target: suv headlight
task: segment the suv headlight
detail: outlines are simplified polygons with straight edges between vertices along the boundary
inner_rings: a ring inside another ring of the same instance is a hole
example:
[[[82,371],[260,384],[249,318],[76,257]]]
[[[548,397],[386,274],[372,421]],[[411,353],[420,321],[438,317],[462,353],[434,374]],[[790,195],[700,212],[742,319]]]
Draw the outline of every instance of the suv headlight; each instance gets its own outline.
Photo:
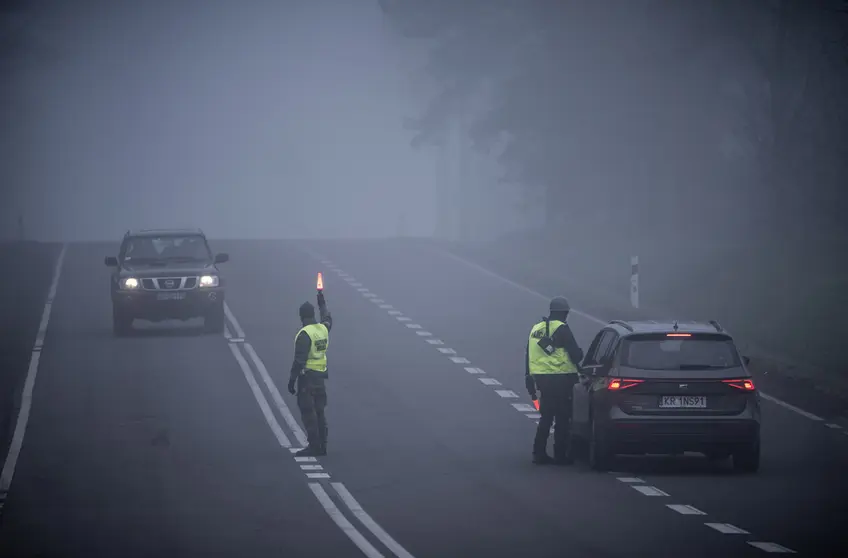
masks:
[[[137,278],[132,277],[128,277],[121,280],[120,282],[121,288],[131,290],[139,288],[139,282]]]
[[[218,276],[212,275],[205,275],[200,277],[199,281],[199,285],[201,288],[208,287],[217,287],[219,284],[219,280]]]

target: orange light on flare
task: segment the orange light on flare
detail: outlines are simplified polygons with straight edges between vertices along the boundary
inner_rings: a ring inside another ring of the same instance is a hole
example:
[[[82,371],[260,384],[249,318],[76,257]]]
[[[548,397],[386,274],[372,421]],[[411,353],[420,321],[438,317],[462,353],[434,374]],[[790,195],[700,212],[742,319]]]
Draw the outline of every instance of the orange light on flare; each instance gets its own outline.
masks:
[[[322,291],[324,287],[323,281],[323,277],[321,272],[318,272],[317,279],[316,287],[318,291]]]

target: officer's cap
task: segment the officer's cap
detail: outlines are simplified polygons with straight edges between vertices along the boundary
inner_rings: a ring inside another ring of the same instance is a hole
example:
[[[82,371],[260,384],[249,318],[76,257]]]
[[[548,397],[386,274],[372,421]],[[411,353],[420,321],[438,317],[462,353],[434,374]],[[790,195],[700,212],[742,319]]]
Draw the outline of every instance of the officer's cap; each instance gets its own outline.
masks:
[[[550,312],[570,312],[570,306],[566,298],[561,296],[557,296],[550,300],[549,308]]]

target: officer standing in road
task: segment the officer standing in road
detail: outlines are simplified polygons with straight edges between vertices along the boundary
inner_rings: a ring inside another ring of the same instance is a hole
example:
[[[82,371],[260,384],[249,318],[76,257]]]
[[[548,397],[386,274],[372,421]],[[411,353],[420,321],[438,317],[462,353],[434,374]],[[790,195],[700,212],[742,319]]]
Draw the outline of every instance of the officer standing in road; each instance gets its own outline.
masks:
[[[325,412],[327,397],[325,382],[327,378],[327,351],[332,320],[331,316],[327,309],[323,292],[319,290],[317,300],[320,313],[320,322],[316,322],[314,306],[307,301],[299,307],[299,315],[302,325],[295,338],[295,352],[287,390],[292,394],[297,394],[297,400],[303,423],[307,433],[308,445],[296,454],[303,456],[326,456],[328,430]]]
[[[566,322],[570,309],[568,301],[564,297],[558,296],[550,301],[549,316],[532,327],[526,351],[526,367],[525,384],[531,398],[535,399],[537,388],[541,392],[540,405],[540,418],[533,446],[533,462],[539,464],[555,463],[567,465],[573,462],[570,450],[570,429],[572,413],[573,387],[578,380],[579,365],[584,355]],[[554,459],[547,454],[547,442],[554,420],[556,425],[554,435]]]

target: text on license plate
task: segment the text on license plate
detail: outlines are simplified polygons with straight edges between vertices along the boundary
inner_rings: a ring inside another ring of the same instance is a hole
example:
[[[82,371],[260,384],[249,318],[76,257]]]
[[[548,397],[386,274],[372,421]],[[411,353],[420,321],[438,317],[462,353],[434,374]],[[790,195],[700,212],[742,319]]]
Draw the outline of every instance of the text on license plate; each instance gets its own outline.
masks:
[[[661,396],[659,407],[662,408],[707,408],[706,396]]]
[[[185,292],[172,292],[168,293],[157,293],[157,300],[180,300],[185,298]]]

